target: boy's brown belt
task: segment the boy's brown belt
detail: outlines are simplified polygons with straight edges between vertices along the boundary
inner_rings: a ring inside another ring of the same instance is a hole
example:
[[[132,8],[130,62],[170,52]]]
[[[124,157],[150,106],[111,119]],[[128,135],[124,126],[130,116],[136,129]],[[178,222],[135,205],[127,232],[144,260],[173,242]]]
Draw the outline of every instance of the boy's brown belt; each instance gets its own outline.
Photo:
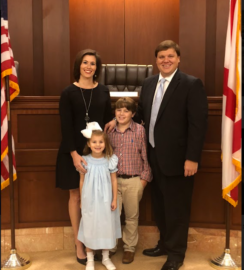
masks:
[[[120,178],[127,179],[139,176],[137,175],[128,175],[124,174],[120,174],[116,177]]]

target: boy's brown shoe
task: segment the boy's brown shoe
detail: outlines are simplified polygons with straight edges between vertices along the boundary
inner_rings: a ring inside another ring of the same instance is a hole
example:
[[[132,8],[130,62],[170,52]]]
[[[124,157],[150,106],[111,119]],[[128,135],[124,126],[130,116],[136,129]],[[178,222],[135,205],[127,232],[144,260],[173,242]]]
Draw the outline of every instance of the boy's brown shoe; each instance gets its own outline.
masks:
[[[124,251],[122,262],[124,264],[128,264],[132,262],[133,262],[134,258],[134,254],[135,254],[134,252],[126,251]]]

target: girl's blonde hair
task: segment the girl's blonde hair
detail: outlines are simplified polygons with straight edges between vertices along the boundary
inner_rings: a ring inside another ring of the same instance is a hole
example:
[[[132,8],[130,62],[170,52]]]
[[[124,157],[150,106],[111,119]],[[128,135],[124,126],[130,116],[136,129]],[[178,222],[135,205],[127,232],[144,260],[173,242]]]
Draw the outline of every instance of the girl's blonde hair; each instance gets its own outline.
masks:
[[[92,136],[103,136],[104,141],[105,143],[105,147],[103,151],[103,152],[107,158],[111,157],[113,154],[113,150],[108,137],[106,133],[104,131],[98,130],[93,130],[92,133],[91,138],[86,141],[89,142],[91,140]],[[83,154],[86,155],[90,154],[92,152],[88,144],[86,144],[83,151]]]

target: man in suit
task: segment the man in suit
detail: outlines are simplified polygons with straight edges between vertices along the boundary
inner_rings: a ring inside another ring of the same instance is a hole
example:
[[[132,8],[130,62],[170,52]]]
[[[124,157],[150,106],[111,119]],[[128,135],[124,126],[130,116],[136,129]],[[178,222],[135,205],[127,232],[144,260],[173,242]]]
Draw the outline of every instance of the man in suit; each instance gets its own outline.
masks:
[[[178,68],[180,61],[180,49],[177,43],[167,40],[160,43],[155,50],[156,63],[160,73],[146,79],[143,84],[138,107],[136,118],[143,120],[149,142],[148,155],[153,174],[152,189],[152,197],[155,214],[156,223],[160,232],[160,238],[156,247],[144,250],[143,254],[149,256],[154,256],[168,255],[167,260],[161,270],[178,270],[182,265],[184,260],[187,247],[187,242],[194,177],[198,169],[207,126],[207,121],[208,107],[206,94],[201,80],[181,72]]]

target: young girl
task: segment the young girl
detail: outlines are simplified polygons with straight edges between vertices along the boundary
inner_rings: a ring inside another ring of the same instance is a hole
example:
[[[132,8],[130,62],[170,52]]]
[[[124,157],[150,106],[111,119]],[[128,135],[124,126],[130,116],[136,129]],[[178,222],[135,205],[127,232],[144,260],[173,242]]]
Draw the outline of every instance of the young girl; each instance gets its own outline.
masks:
[[[103,254],[102,264],[109,270],[114,270],[116,268],[109,258],[109,249],[112,249],[116,244],[116,239],[121,237],[121,229],[119,212],[117,206],[117,182],[116,175],[118,159],[117,156],[113,155],[113,151],[107,136],[96,122],[87,123],[87,129],[81,131],[82,133],[88,140],[84,150],[84,154],[83,158],[86,160],[87,164],[86,168],[87,172],[85,175],[80,173],[81,210],[82,216],[78,234],[78,238],[87,248],[87,257],[86,270],[94,270],[94,257],[93,250],[102,249],[102,256]]]

